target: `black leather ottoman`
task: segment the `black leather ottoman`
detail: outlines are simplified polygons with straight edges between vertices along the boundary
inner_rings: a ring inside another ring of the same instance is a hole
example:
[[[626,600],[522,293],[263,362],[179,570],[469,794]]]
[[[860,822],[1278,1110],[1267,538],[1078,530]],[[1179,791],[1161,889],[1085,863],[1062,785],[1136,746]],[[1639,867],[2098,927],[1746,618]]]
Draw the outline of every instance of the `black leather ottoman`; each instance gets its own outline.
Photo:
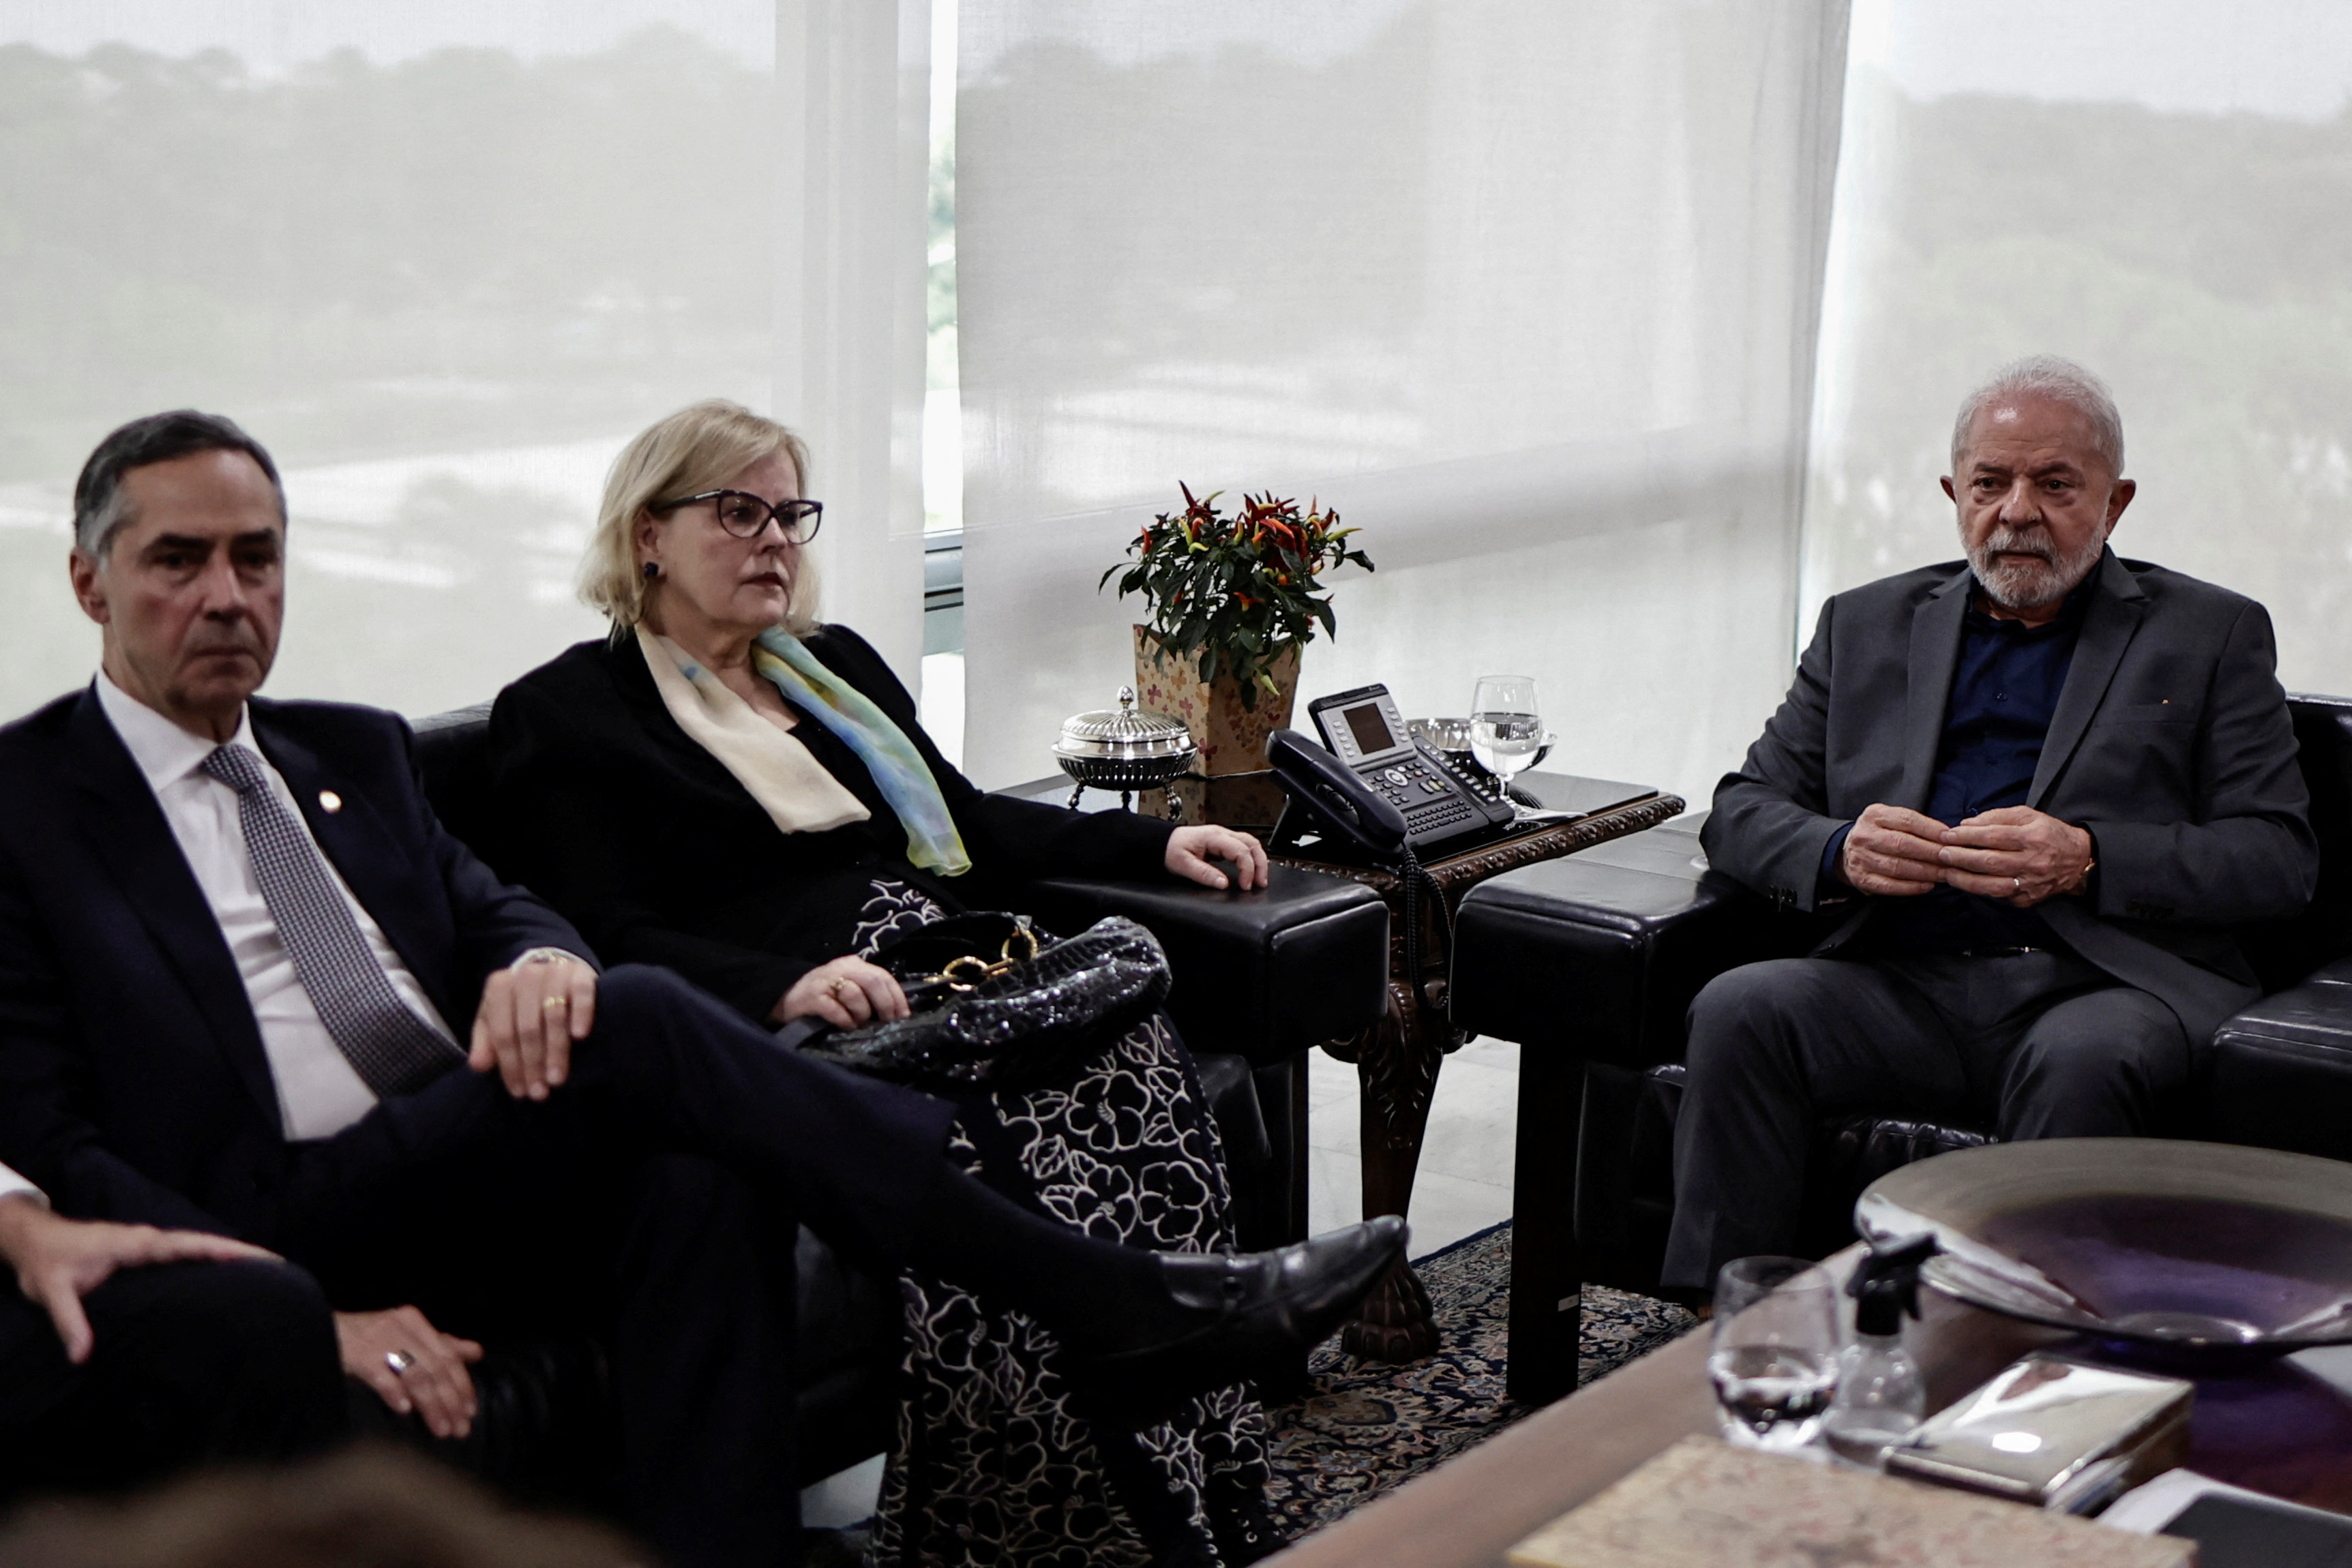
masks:
[[[1631,1217],[1632,1140],[1645,1090],[1641,1070],[1680,1057],[1684,1012],[1696,991],[1722,969],[1783,951],[1801,937],[1726,878],[1704,869],[1697,839],[1702,813],[1489,880],[1465,895],[1457,918],[1451,997],[1453,1018],[1461,1028],[1521,1043],[1514,1185],[1513,1280],[1507,1379],[1512,1397],[1536,1404],[1574,1388],[1581,1282],[1597,1278],[1639,1282],[1638,1239]]]

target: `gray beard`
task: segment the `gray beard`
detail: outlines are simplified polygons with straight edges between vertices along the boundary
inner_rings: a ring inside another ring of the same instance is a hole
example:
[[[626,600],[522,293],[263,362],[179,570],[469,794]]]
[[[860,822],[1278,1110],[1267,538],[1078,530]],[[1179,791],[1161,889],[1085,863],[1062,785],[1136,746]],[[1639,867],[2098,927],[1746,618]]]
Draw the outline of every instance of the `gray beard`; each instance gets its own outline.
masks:
[[[2039,609],[2059,601],[2087,578],[2101,559],[2105,539],[2094,538],[2073,556],[2059,556],[2048,529],[2037,527],[2018,529],[1998,528],[1979,546],[1965,550],[1976,578],[1992,601],[2003,609],[2020,612]],[[1997,554],[2025,550],[2040,557],[2036,561],[1995,560]]]

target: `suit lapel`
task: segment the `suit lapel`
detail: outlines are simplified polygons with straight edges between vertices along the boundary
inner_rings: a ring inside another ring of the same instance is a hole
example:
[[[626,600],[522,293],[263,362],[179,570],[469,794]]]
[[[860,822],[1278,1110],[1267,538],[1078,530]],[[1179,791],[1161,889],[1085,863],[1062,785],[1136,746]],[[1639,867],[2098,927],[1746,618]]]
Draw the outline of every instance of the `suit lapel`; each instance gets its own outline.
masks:
[[[233,1069],[275,1127],[280,1115],[276,1088],[246,988],[216,919],[145,779],[110,723],[93,691],[85,693],[69,721],[69,747],[81,832],[137,916],[188,988]]]
[[[1923,811],[1927,804],[1973,573],[1965,569],[1934,591],[1914,613],[1911,627],[1902,771],[1895,803]]]
[[[2103,553],[2098,588],[2091,598],[2030,789],[2027,804],[2037,810],[2082,739],[2147,610],[2146,595],[2111,550]]]
[[[422,925],[414,891],[415,871],[399,858],[394,847],[403,841],[383,820],[372,800],[373,781],[342,773],[298,736],[269,706],[257,701],[251,706],[256,740],[287,783],[316,842],[446,1018],[449,1000],[435,982],[446,967],[419,961],[435,950]]]

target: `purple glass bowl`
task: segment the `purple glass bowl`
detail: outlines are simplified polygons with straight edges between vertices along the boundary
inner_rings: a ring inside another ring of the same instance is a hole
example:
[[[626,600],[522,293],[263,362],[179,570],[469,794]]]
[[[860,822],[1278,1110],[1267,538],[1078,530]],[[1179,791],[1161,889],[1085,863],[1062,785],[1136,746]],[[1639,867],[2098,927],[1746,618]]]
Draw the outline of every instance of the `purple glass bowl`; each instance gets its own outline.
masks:
[[[2352,1341],[2352,1164],[2277,1151],[2171,1140],[2069,1139],[1988,1145],[1915,1163],[1874,1182],[1856,1205],[1856,1228],[1879,1242],[1931,1230],[1944,1249],[1922,1271],[1927,1282],[1960,1301],[2027,1321],[2171,1350],[2270,1354]]]

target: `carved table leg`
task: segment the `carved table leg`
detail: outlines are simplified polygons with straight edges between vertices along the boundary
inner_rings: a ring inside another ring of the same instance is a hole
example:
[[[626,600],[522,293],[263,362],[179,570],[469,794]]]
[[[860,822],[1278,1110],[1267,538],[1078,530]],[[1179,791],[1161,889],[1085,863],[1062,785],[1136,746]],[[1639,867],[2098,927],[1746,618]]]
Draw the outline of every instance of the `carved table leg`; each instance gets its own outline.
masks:
[[[1363,1215],[1407,1215],[1438,1069],[1452,1034],[1442,1012],[1422,1006],[1409,987],[1391,982],[1386,1013],[1359,1048]],[[1401,1261],[1374,1289],[1343,1333],[1343,1349],[1356,1356],[1397,1364],[1419,1359],[1434,1352],[1437,1338],[1429,1297],[1409,1266]]]

